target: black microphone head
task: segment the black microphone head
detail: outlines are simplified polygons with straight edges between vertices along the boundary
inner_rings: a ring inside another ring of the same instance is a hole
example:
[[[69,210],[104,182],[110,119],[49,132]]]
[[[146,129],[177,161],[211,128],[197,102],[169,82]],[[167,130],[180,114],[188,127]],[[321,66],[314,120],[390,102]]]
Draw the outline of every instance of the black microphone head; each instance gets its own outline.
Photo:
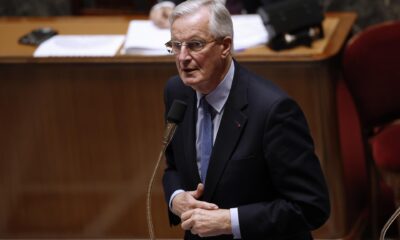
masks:
[[[180,100],[174,100],[170,109],[169,110],[167,117],[167,121],[170,122],[174,122],[172,123],[178,124],[183,120],[187,105],[186,103]]]

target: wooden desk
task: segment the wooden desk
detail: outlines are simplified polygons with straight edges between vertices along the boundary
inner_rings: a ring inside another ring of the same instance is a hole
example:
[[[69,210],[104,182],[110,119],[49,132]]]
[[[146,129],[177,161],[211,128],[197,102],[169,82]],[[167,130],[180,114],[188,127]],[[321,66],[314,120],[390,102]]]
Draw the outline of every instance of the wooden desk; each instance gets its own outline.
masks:
[[[41,237],[116,238],[123,237],[144,238],[148,236],[145,218],[145,193],[150,175],[159,151],[163,129],[163,87],[168,77],[177,74],[172,57],[117,56],[112,58],[32,58],[34,47],[18,45],[17,40],[21,35],[36,27],[49,26],[59,30],[60,34],[125,34],[130,19],[125,17],[94,17],[90,18],[0,18],[0,208],[0,237]],[[312,50],[304,47],[280,52],[274,52],[263,46],[236,54],[236,59],[251,70],[277,83],[298,101],[306,114],[323,168],[329,185],[332,203],[332,215],[326,224],[313,234],[319,239],[347,239],[359,233],[362,225],[358,224],[359,212],[347,214],[354,210],[345,208],[347,199],[343,186],[343,172],[338,137],[335,96],[335,84],[339,74],[338,59],[355,18],[353,13],[330,13],[325,22],[326,38],[315,43]],[[153,215],[157,237],[174,238],[182,236],[179,228],[169,229],[166,214],[166,206],[163,200],[160,175],[160,170],[153,194]]]

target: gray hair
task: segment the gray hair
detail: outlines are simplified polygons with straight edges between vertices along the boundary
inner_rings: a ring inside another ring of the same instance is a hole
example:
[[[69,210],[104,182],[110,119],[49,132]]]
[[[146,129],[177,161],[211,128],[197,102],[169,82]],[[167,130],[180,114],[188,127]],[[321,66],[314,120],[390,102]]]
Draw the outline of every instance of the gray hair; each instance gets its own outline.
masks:
[[[171,26],[175,20],[180,17],[194,13],[202,7],[208,7],[211,16],[210,18],[209,29],[212,36],[216,38],[224,37],[229,36],[233,39],[233,26],[231,16],[229,12],[226,8],[224,4],[217,0],[189,0],[182,3],[175,7],[169,19]]]

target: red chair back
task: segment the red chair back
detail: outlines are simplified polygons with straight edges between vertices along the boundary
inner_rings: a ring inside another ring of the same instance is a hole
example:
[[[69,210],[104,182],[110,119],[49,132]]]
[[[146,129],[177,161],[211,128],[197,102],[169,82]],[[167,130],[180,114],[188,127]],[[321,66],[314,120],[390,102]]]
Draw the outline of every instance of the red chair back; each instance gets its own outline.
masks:
[[[366,29],[351,39],[344,54],[343,63],[344,78],[353,98],[359,112],[361,121],[364,128],[370,129],[376,126],[382,125],[400,117],[400,21],[382,23]]]

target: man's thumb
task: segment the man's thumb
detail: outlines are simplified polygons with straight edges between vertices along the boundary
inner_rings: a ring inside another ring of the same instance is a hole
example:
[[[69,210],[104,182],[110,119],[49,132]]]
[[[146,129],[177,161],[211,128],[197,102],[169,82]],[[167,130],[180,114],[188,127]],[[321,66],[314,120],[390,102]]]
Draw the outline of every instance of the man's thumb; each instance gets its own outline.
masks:
[[[201,183],[199,183],[196,190],[192,192],[194,193],[192,195],[195,199],[199,199],[203,194],[204,190],[204,185]]]

